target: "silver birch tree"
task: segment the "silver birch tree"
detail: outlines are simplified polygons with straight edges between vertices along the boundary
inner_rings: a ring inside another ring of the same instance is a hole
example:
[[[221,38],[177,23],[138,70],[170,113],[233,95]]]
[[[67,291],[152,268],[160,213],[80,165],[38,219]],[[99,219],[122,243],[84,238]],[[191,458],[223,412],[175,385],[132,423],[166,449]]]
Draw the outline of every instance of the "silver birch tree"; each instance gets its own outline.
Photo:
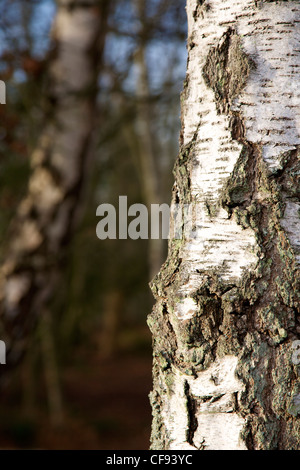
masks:
[[[151,285],[157,302],[148,320],[154,345],[152,406],[153,410],[152,449],[251,449],[255,450],[272,449],[289,450],[300,449],[300,388],[297,346],[300,335],[300,217],[300,164],[299,160],[300,128],[300,33],[300,1],[213,0],[187,0],[188,34],[188,54],[187,73],[182,96],[182,113],[181,150],[174,168],[175,181],[172,198],[173,203],[195,207],[188,220],[189,229],[180,240],[169,238],[169,256]]]
[[[56,292],[59,287],[58,281],[60,268],[63,261],[63,248],[70,238],[76,226],[81,207],[80,203],[85,185],[86,175],[90,170],[97,110],[96,102],[99,72],[106,29],[107,12],[109,3],[105,0],[59,0],[51,35],[53,43],[53,51],[49,60],[47,96],[44,101],[48,103],[48,112],[45,118],[45,124],[35,149],[30,156],[31,172],[28,183],[27,194],[21,202],[11,225],[9,240],[5,241],[4,259],[0,271],[0,332],[7,345],[7,367],[3,373],[18,361],[26,349],[29,334],[32,330],[38,318],[43,316]]]

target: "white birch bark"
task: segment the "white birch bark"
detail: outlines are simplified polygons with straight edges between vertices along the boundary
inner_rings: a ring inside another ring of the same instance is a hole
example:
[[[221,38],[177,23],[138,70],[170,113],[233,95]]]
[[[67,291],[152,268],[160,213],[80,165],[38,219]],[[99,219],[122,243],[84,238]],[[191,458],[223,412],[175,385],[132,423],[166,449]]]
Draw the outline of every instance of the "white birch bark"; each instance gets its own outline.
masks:
[[[158,302],[148,320],[154,336],[154,389],[151,395],[153,413],[152,448],[168,449],[300,449],[298,410],[299,370],[291,360],[293,342],[299,337],[299,270],[300,228],[299,209],[300,77],[300,1],[257,2],[252,0],[187,0],[188,34],[188,56],[187,75],[182,103],[181,151],[175,169],[174,202],[197,205],[192,224],[195,236],[169,242],[169,256],[152,288]]]

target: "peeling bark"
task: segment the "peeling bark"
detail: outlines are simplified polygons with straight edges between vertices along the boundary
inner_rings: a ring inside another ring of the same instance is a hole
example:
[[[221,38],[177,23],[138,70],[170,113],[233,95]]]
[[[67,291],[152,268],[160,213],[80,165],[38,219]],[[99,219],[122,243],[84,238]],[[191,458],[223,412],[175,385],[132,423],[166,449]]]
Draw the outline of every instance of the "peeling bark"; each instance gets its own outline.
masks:
[[[10,231],[10,239],[6,242],[5,258],[0,271],[1,338],[6,340],[8,365],[5,371],[19,360],[26,347],[28,335],[47,304],[55,294],[59,269],[63,260],[64,247],[70,238],[75,226],[85,177],[89,164],[95,123],[97,82],[104,40],[108,2],[95,0],[76,1],[60,0],[52,32],[55,53],[49,66],[49,87],[47,99],[51,106],[51,110],[36,148],[31,156],[31,172],[26,196],[19,206]]]
[[[292,361],[293,342],[300,337],[299,216],[299,130],[300,96],[299,90],[300,58],[299,39],[300,1],[267,2],[216,0],[202,1],[188,0],[188,55],[187,75],[182,96],[181,151],[174,168],[173,201],[182,205],[191,203],[197,206],[192,222],[194,229],[193,237],[169,241],[169,257],[151,286],[157,302],[147,321],[153,334],[154,355],[153,368],[154,387],[151,397],[153,411],[152,449],[265,449],[300,450],[299,366]]]

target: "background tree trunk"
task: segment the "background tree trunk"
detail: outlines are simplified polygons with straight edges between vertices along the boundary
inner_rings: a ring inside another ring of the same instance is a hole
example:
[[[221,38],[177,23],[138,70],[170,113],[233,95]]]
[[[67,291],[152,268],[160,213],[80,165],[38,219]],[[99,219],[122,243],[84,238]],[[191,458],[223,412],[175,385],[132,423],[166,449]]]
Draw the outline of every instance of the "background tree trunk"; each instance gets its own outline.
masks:
[[[72,0],[59,0],[57,7],[57,12],[52,32],[54,48],[49,66],[49,86],[47,99],[49,110],[45,125],[37,146],[31,156],[31,173],[26,196],[20,205],[11,227],[11,236],[6,245],[5,259],[0,271],[1,313],[1,336],[7,343],[7,357],[8,367],[16,363],[26,348],[28,335],[36,321],[37,316],[41,315],[59,287],[57,283],[64,250],[62,248],[68,241],[76,225],[86,173],[89,170],[95,123],[99,69],[105,36],[108,2]]]
[[[170,239],[168,258],[152,285],[157,302],[148,322],[154,337],[154,387],[151,397],[153,412],[152,449],[300,449],[300,389],[298,361],[293,360],[294,341],[300,337],[299,297],[300,225],[299,100],[300,56],[299,39],[300,1],[269,2],[218,0],[201,1],[187,0],[189,63],[182,98],[181,150],[174,169],[175,179],[172,202],[196,205],[190,223],[194,234],[185,234],[182,240]]]

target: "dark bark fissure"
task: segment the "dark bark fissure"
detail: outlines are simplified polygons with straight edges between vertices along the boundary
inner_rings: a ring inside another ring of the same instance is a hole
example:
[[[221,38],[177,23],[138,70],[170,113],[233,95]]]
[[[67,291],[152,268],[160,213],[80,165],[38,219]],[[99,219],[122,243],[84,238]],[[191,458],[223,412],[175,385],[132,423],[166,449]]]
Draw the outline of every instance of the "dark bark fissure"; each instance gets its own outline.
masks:
[[[186,439],[189,444],[194,446],[194,434],[198,427],[198,421],[196,417],[197,406],[197,402],[196,401],[190,393],[190,389],[189,385],[187,381],[185,381],[185,393],[187,402],[188,416],[188,426]]]
[[[203,18],[205,13],[210,10],[211,7],[207,1],[208,0],[198,0],[197,3],[197,5],[193,13],[193,17],[196,22],[198,18],[201,17]]]

